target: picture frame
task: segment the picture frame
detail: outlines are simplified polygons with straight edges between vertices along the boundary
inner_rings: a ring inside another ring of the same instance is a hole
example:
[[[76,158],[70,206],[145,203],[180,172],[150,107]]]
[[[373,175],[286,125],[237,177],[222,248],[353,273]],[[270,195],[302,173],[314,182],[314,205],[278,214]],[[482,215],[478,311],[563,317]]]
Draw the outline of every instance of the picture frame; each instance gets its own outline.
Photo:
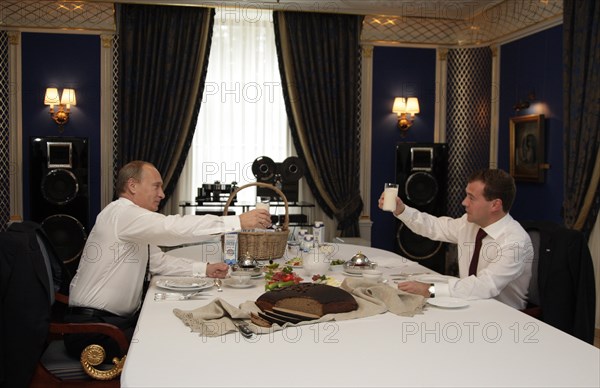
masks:
[[[519,116],[510,118],[510,174],[514,177],[515,181],[519,181],[543,183],[545,179],[544,167],[545,165],[544,161],[545,157],[544,151],[545,147],[544,128],[544,115],[541,114],[537,115],[533,115]]]

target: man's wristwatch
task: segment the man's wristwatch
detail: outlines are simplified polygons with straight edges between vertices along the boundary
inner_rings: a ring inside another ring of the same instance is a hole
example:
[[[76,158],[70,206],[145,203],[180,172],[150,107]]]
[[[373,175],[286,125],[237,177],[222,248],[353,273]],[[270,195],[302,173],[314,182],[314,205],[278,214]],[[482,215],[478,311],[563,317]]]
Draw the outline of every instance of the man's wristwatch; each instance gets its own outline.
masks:
[[[429,294],[429,298],[434,298],[435,296],[435,285],[432,283],[430,283],[430,285],[428,289]]]

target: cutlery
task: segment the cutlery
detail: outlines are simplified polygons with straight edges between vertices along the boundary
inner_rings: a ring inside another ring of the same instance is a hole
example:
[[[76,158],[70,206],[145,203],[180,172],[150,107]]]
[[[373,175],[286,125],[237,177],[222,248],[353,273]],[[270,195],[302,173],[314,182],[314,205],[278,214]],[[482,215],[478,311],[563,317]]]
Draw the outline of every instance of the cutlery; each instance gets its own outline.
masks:
[[[218,278],[214,280],[214,283],[217,288],[218,293],[219,292],[222,292],[222,281]]]
[[[397,276],[401,277],[405,277],[421,275],[431,274],[431,272],[419,272],[411,273],[399,272],[401,273],[392,274],[388,275],[391,277],[395,277]]]
[[[160,292],[162,293],[155,293],[154,296],[154,300],[156,301],[167,300],[171,300],[175,301],[180,300],[189,300],[194,297],[199,296],[212,296],[212,294],[208,294],[200,292],[195,292],[186,294],[172,293],[164,293]]]
[[[251,331],[249,327],[248,323],[247,323],[243,321],[235,322],[234,320],[233,324],[237,327],[240,334],[246,338],[250,338],[254,336],[254,332]]]

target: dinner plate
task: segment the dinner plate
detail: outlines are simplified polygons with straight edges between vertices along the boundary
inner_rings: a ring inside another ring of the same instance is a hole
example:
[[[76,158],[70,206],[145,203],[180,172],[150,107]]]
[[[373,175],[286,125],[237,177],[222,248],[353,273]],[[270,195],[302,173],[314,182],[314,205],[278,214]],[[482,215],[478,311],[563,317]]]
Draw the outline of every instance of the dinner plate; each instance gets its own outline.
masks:
[[[450,297],[436,297],[432,298],[429,298],[427,302],[428,303],[437,307],[453,309],[456,308],[461,308],[469,306],[468,302],[462,299]]]
[[[214,283],[204,280],[183,280],[181,279],[177,280],[161,279],[156,282],[156,285],[161,288],[170,290],[175,291],[197,291],[208,288],[212,287]]]

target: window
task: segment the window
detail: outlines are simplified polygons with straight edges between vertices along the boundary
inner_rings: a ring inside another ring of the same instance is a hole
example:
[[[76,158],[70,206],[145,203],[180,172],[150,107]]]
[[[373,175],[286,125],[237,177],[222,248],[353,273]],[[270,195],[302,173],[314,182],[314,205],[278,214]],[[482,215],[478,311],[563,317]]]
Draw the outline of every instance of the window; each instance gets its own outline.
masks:
[[[217,8],[205,88],[195,134],[188,161],[191,171],[188,188],[189,198],[194,199],[203,183],[230,183],[234,181],[241,185],[256,181],[252,171],[252,164],[259,156],[268,156],[276,162],[282,162],[288,155],[288,129],[275,44],[272,12],[253,9],[233,9]],[[237,200],[254,202],[256,190],[248,189],[241,192]]]

